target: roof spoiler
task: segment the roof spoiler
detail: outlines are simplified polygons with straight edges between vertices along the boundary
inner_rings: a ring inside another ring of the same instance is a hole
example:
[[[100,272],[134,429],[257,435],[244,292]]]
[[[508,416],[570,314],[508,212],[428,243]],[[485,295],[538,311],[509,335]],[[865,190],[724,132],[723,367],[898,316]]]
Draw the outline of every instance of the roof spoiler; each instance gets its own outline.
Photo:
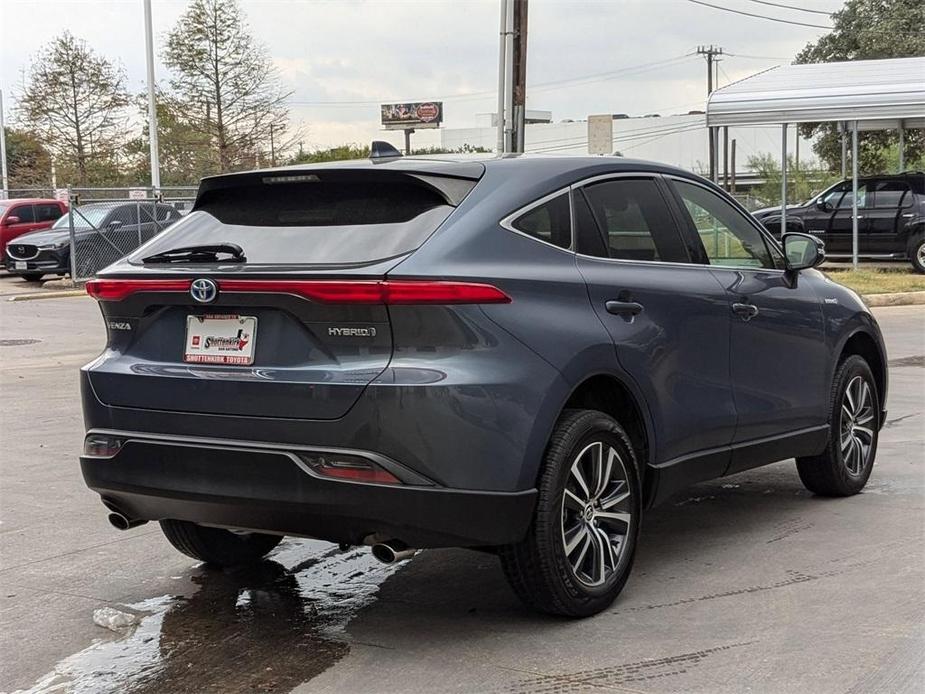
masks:
[[[401,152],[390,143],[383,141],[372,141],[370,149],[370,154],[369,158],[372,160],[383,159],[391,159],[402,156]]]

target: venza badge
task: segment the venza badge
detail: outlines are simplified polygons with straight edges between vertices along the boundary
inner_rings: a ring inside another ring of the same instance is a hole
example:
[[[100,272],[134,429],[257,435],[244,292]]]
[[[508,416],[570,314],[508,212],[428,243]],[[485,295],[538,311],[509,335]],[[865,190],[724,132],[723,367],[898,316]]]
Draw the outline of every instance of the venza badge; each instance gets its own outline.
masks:
[[[215,282],[210,279],[201,278],[193,281],[190,288],[190,293],[193,299],[200,303],[210,303],[216,299],[218,294],[218,288]]]

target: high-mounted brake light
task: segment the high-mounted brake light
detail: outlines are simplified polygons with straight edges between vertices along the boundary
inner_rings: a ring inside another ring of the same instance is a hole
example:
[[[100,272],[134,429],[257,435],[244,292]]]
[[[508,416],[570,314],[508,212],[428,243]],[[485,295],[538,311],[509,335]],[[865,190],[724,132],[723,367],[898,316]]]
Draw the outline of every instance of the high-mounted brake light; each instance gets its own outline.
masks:
[[[217,279],[219,292],[261,293],[276,293],[296,295],[316,302],[332,304],[403,305],[426,305],[510,303],[512,299],[501,290],[491,285],[480,283],[420,280],[261,280]],[[140,292],[189,292],[191,280],[155,280],[95,279],[86,284],[88,294],[101,301],[118,301]]]

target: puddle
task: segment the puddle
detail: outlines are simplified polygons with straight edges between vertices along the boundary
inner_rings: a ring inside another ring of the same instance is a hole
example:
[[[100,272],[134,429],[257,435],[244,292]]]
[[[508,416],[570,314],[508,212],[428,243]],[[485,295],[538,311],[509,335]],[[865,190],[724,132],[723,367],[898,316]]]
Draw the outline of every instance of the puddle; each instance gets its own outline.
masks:
[[[329,668],[350,650],[343,631],[357,611],[373,601],[381,583],[401,565],[381,565],[366,548],[342,552],[322,542],[286,540],[270,559],[252,567],[233,570],[191,569],[189,578],[199,589],[190,597],[163,596],[124,606],[144,615],[135,629],[117,640],[99,639],[82,651],[63,659],[31,688],[15,694],[100,694],[104,693],[149,694],[168,692],[219,692],[230,694],[289,690]]]

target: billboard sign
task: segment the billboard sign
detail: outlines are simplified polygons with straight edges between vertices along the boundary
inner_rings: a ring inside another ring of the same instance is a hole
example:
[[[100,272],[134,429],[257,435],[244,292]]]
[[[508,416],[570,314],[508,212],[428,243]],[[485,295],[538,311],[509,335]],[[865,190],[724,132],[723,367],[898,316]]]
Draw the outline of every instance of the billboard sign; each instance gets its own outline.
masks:
[[[393,130],[427,128],[438,128],[443,121],[443,107],[442,102],[429,102],[416,102],[385,104],[381,105],[381,124],[386,129]]]

